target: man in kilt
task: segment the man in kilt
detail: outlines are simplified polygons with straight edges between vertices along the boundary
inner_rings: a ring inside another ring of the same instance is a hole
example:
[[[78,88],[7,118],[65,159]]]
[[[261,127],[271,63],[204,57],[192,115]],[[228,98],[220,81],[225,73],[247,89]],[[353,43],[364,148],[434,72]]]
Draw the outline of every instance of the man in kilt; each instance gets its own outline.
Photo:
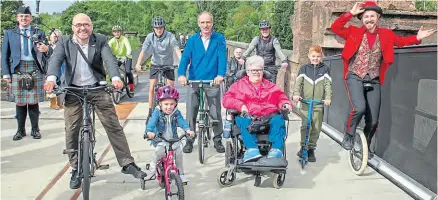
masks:
[[[44,64],[43,59],[47,54],[49,47],[42,43],[35,44],[30,38],[35,34],[38,34],[40,39],[45,40],[45,33],[29,25],[32,21],[32,16],[29,7],[23,6],[17,10],[16,19],[19,25],[14,29],[5,31],[2,46],[2,71],[3,77],[11,86],[11,94],[16,105],[16,117],[18,124],[18,128],[17,133],[13,136],[13,140],[20,140],[26,135],[25,124],[28,111],[32,128],[31,135],[35,139],[40,139],[41,135],[39,131],[38,121],[40,112],[38,103],[44,101]]]

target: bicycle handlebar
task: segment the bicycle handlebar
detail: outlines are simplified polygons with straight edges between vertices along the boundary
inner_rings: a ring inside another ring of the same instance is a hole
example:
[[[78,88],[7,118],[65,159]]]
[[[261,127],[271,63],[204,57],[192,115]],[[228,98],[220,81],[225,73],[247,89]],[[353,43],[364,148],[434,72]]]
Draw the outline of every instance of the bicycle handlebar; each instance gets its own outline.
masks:
[[[151,69],[164,71],[168,71],[176,69],[178,66],[179,65],[164,65],[160,66],[151,66]]]
[[[192,85],[193,83],[198,84],[202,84],[207,85],[214,86],[214,81],[212,80],[189,80],[188,82],[187,80],[187,85]]]
[[[301,98],[300,101],[303,103],[310,104],[310,102],[313,102],[313,104],[323,104],[324,102],[324,100],[320,100],[306,99]]]
[[[74,92],[82,92],[87,91],[87,92],[100,90],[105,89],[106,89],[107,92],[112,90],[113,88],[113,86],[109,86],[105,84],[106,85],[101,85],[92,87],[88,86],[79,87],[65,86],[63,87],[59,86],[55,86],[53,90],[53,91],[56,95],[60,95],[61,94],[69,91]]]
[[[187,135],[189,134],[184,134],[175,139],[174,138],[169,140],[164,139],[166,138],[160,137],[163,135],[160,133],[156,135],[155,138],[157,138],[157,137],[161,139],[166,142],[170,143],[170,144],[178,142],[185,137],[189,136]],[[148,139],[147,134],[145,134],[144,139],[147,139],[149,141],[155,139],[153,138],[149,138]]]

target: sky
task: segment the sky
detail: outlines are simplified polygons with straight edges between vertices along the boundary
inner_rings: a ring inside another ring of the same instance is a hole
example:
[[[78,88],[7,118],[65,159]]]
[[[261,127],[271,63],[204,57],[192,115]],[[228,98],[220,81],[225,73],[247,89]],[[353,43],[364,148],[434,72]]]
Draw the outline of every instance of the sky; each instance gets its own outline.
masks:
[[[39,13],[47,13],[51,14],[55,12],[61,12],[68,8],[70,5],[79,0],[40,0]],[[25,5],[30,7],[31,9],[32,14],[35,14],[36,10],[36,0],[23,0],[23,2]]]

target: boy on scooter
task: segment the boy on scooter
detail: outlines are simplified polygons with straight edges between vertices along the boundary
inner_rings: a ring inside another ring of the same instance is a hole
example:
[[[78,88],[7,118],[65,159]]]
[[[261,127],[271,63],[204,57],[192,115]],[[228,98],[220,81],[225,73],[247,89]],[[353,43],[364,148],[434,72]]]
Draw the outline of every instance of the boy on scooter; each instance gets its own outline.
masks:
[[[184,119],[181,113],[176,107],[180,96],[178,91],[173,86],[164,86],[158,89],[155,97],[159,104],[160,108],[155,108],[150,119],[146,125],[145,136],[150,139],[154,139],[151,144],[155,146],[155,152],[145,179],[147,180],[154,176],[156,168],[156,164],[160,159],[166,155],[166,149],[169,144],[166,142],[162,141],[158,138],[155,138],[156,134],[160,133],[162,138],[168,139],[178,138],[177,127],[180,127],[192,137],[196,134],[190,128],[188,124]],[[183,145],[179,142],[172,145],[175,152],[175,163],[180,175],[182,182],[184,183],[188,182],[183,169],[183,150],[182,152]]]
[[[293,101],[297,102],[301,99],[323,100],[325,105],[330,105],[332,94],[330,71],[329,67],[321,62],[323,55],[321,46],[312,46],[309,50],[308,57],[311,63],[303,65],[300,69],[295,83],[293,95]],[[309,149],[308,154],[308,162],[316,162],[315,151],[321,129],[323,118],[323,112],[324,108],[322,104],[315,104],[313,108],[313,113],[311,121],[311,126],[309,132],[309,141],[308,145]],[[308,104],[301,104],[301,111],[304,115],[302,119],[301,134],[301,148],[297,154],[300,158],[304,148],[305,142],[306,127],[308,115]]]

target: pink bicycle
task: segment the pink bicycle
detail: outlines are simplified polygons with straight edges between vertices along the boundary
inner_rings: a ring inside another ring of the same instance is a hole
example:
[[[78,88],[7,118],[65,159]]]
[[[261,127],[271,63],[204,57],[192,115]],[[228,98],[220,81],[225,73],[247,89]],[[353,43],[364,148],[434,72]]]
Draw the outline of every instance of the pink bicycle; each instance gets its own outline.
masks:
[[[182,138],[186,137],[185,134],[179,137],[179,138],[167,140],[160,135],[159,133],[156,137],[168,143],[168,149],[166,149],[166,155],[157,162],[156,167],[156,171],[155,176],[153,176],[148,180],[140,179],[141,183],[141,188],[145,191],[145,182],[152,180],[157,180],[161,188],[165,188],[165,196],[166,200],[176,199],[179,200],[184,200],[184,184],[179,176],[179,172],[176,166],[175,162],[174,151],[172,147],[174,143],[180,142]],[[150,165],[147,164],[145,169],[149,170]]]

